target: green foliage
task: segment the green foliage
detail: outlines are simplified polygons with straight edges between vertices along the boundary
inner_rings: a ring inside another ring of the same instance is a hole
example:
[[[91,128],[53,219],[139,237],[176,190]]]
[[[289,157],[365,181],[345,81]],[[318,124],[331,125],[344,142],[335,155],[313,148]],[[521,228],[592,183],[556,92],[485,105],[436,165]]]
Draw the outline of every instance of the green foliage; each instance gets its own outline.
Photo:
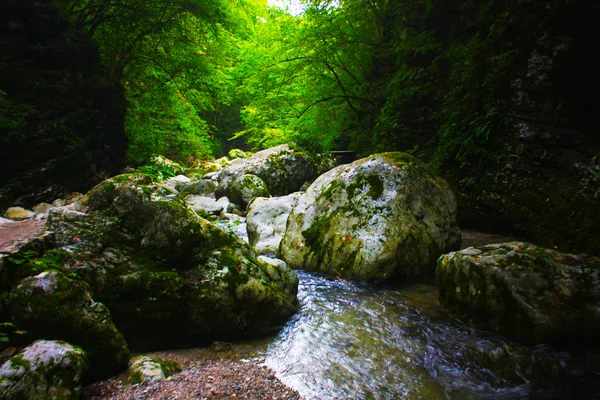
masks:
[[[175,171],[171,167],[164,165],[152,164],[144,165],[136,169],[145,174],[150,176],[153,180],[158,181],[162,181],[177,175]]]
[[[36,113],[35,107],[22,103],[18,103],[8,100],[6,92],[0,90],[0,129],[3,133],[0,137],[0,143],[8,144],[21,142],[25,139],[25,135],[23,129],[27,127],[27,121],[28,117]]]

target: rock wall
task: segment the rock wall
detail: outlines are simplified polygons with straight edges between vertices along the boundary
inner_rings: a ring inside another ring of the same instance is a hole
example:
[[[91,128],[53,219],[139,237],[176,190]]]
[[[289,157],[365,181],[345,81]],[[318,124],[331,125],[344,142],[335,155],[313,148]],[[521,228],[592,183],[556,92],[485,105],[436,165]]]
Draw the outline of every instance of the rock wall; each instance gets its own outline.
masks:
[[[11,205],[29,206],[42,201],[50,201],[68,192],[87,190],[104,178],[115,174],[124,166],[126,142],[123,126],[125,105],[122,87],[109,82],[104,76],[97,49],[90,39],[70,31],[67,23],[49,1],[17,0],[5,0],[0,3],[0,159],[2,163],[0,170],[0,211]]]
[[[598,114],[600,110],[600,79],[594,59],[600,50],[600,43],[597,39],[597,21],[600,16],[600,4],[593,2],[574,2],[548,1],[543,14],[535,17],[539,24],[530,28],[530,37],[507,37],[507,40],[521,40],[520,45],[525,54],[524,61],[509,85],[511,126],[498,141],[499,151],[505,155],[497,166],[483,166],[484,173],[469,188],[462,187],[459,199],[459,220],[462,226],[507,231],[524,236],[541,245],[572,251],[600,254],[600,242],[596,239],[600,233],[600,133]]]

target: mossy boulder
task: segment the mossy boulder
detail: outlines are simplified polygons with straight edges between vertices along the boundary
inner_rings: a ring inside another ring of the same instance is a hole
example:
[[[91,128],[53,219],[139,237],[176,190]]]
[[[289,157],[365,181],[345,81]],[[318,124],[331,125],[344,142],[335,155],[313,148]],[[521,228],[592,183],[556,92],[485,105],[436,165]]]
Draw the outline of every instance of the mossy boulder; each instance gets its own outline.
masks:
[[[248,204],[256,197],[269,197],[269,192],[266,184],[262,179],[255,175],[249,174],[244,174],[236,179],[232,184],[229,196],[230,200],[241,207],[241,209],[245,210]]]
[[[51,218],[50,227],[57,235],[59,246],[68,246],[75,253],[66,270],[77,273],[92,286],[95,298],[107,305],[111,311],[116,325],[126,338],[132,348],[138,351],[177,346],[184,346],[209,342],[222,338],[266,331],[279,326],[297,309],[297,276],[286,267],[275,268],[257,259],[256,254],[249,245],[229,232],[200,217],[181,200],[165,200],[158,187],[142,175],[121,175],[103,182],[87,194],[85,203],[90,209],[83,221],[64,221],[58,214]]]
[[[332,160],[328,163],[329,158],[316,155],[312,155],[293,148],[288,145],[281,145],[276,147],[258,152],[247,158],[233,160],[230,165],[223,169],[218,176],[217,197],[224,196],[230,197],[233,183],[240,177],[246,174],[254,175],[260,178],[266,183],[269,193],[274,196],[283,196],[299,190],[305,182],[314,180],[318,175],[334,165]]]
[[[39,340],[27,347],[20,353],[4,363],[0,368],[0,397],[4,400],[41,400],[54,399],[75,400],[80,398],[82,376],[87,367],[87,358],[85,352],[80,348],[61,341]]]
[[[105,378],[125,368],[129,360],[129,350],[124,338],[114,325],[109,310],[101,303],[95,302],[90,296],[87,283],[67,278],[62,273],[54,272],[44,272],[38,275],[24,279],[16,288],[11,291],[8,300],[10,314],[15,325],[26,332],[31,339],[49,339],[64,340],[83,348],[88,356],[90,367],[87,376],[92,379]]]
[[[228,156],[230,160],[241,158],[247,158],[248,156],[245,152],[239,149],[232,149],[228,152]]]
[[[442,253],[458,248],[460,244],[460,232],[455,220],[456,206],[454,197],[445,181],[433,175],[421,161],[405,153],[382,153],[356,161],[351,164],[339,166],[319,177],[300,197],[296,206],[288,218],[287,229],[280,246],[280,255],[290,266],[313,271],[318,270],[351,279],[368,280],[389,278],[393,276],[415,276],[425,273]]]
[[[10,220],[17,221],[25,220],[28,219],[33,218],[35,214],[31,211],[25,209],[21,207],[9,207],[5,213],[5,217]]]
[[[128,370],[119,377],[126,384],[137,384],[142,382],[162,380],[182,371],[178,363],[172,360],[143,355],[134,357],[130,361]]]
[[[216,183],[212,180],[206,179],[200,179],[187,184],[180,184],[175,187],[180,193],[184,194],[195,195],[199,195],[206,196],[214,193],[217,187]]]
[[[247,229],[250,245],[260,254],[277,254],[278,252],[280,243],[286,230],[287,220],[298,200],[300,193],[298,192],[286,196],[269,198],[261,197],[255,198],[248,207],[247,222]]]
[[[596,345],[600,328],[600,258],[568,254],[522,242],[511,242],[466,249],[441,256],[437,262],[436,278],[441,303],[460,317],[481,328],[493,331],[527,344],[548,343],[575,346]]]

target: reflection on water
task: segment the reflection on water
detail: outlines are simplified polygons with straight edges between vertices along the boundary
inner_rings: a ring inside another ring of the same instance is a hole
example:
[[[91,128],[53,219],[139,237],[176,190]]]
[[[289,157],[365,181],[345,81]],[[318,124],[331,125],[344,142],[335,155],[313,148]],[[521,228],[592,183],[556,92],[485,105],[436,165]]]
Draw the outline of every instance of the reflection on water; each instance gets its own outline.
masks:
[[[585,356],[563,353],[542,347],[530,348],[515,345],[498,337],[474,330],[452,319],[439,308],[436,289],[433,285],[413,284],[390,288],[377,288],[328,279],[300,272],[299,296],[302,307],[275,338],[271,338],[266,351],[263,344],[255,344],[260,360],[277,372],[279,378],[309,399],[462,399],[565,398],[590,399],[600,392],[600,377],[592,365],[598,366],[591,353]]]

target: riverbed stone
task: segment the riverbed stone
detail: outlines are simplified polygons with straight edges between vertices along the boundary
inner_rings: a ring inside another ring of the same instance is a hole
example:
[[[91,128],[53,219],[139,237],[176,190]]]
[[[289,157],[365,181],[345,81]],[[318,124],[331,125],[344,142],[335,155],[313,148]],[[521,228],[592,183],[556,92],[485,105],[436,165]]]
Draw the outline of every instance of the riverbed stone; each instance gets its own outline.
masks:
[[[280,243],[286,230],[287,220],[293,209],[296,205],[301,194],[297,192],[286,196],[269,198],[263,197],[258,197],[253,200],[248,207],[247,222],[247,227],[248,235],[251,246],[260,254],[270,254],[277,255]]]
[[[201,214],[213,214],[217,215],[227,210],[229,204],[224,200],[218,201],[211,197],[203,196],[192,195],[190,196],[186,196],[185,199],[186,204],[193,210]]]
[[[61,272],[49,271],[25,279],[9,293],[8,306],[13,322],[32,339],[40,338],[62,340],[82,347],[87,353],[90,366],[88,376],[93,379],[105,378],[125,368],[129,360],[129,349],[123,337],[113,324],[110,312],[102,303],[96,302],[91,298],[87,285],[83,282],[67,278]]]
[[[144,355],[131,358],[128,369],[120,378],[125,384],[137,384],[142,382],[163,380],[182,371],[177,362],[163,358]]]
[[[198,195],[207,196],[215,192],[217,185],[213,180],[205,179],[201,179],[197,181],[192,181],[191,183],[181,184],[176,185],[175,189],[181,193],[184,194]]]
[[[346,165],[339,166],[319,177],[300,197],[296,206],[288,218],[287,229],[280,246],[280,256],[292,267],[314,271],[318,270],[346,278],[363,280],[386,279],[395,276],[407,277],[425,274],[441,254],[460,246],[460,232],[455,220],[456,206],[454,197],[445,181],[431,173],[423,163],[414,157],[403,153],[384,153],[371,156]]]
[[[263,180],[257,176],[252,174],[244,174],[236,179],[231,186],[229,197],[232,202],[238,205],[243,209],[246,209],[247,205],[256,197],[269,197],[269,192],[267,186]]]
[[[7,209],[5,213],[5,217],[10,220],[16,221],[20,221],[32,218],[35,215],[34,212],[25,209],[21,207],[11,207]]]
[[[600,258],[569,254],[523,242],[511,242],[469,248],[441,256],[437,262],[436,279],[440,294],[440,302],[457,315],[478,327],[499,333],[517,341],[528,344],[541,343],[560,344],[574,347],[597,343],[597,335],[600,330]]]
[[[4,363],[0,368],[0,394],[2,399],[11,400],[23,399],[36,400],[56,399],[75,400],[80,398],[82,376],[87,367],[87,358],[85,353],[81,348],[62,341],[39,340],[28,346],[21,352]]]

